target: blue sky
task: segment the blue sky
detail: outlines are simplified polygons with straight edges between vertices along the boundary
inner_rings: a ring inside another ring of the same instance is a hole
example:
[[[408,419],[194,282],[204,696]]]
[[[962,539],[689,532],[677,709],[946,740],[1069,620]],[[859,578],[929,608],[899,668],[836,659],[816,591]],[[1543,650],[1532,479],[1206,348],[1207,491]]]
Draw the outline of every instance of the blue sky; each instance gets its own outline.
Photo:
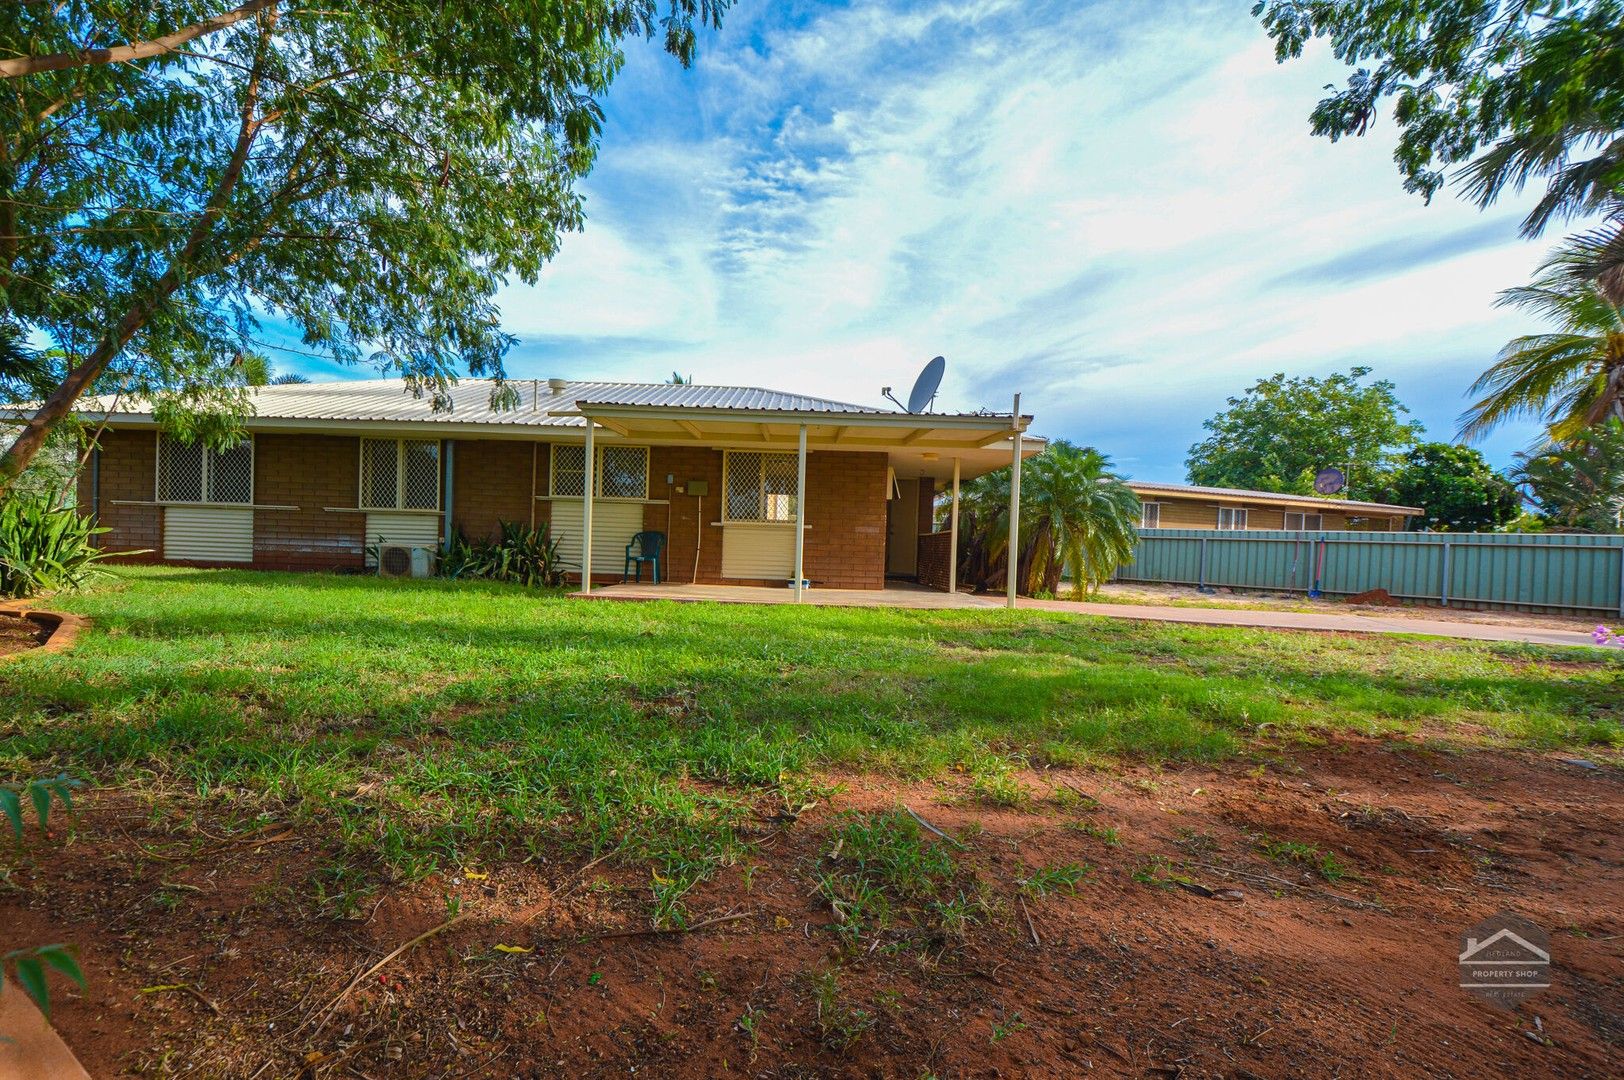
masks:
[[[1324,51],[1279,67],[1245,0],[1205,3],[930,0],[845,4],[743,0],[686,72],[653,46],[634,46],[610,96],[600,162],[586,184],[588,220],[535,287],[511,287],[501,297],[505,324],[521,341],[508,360],[513,376],[662,380],[674,369],[706,382],[764,385],[871,403],[887,383],[904,395],[920,365],[937,353],[949,359],[939,409],[1006,408],[1017,390],[1041,433],[1099,446],[1138,479],[1181,480],[1186,450],[1228,395],[1275,371],[1317,375],[1358,363],[1391,380],[1433,437],[1451,438],[1468,384],[1509,338],[1533,329],[1521,316],[1492,307],[1497,290],[1525,281],[1544,247],[1517,239],[1518,203],[1484,213],[1447,195],[1429,206],[1403,191],[1391,158],[1393,126],[1338,145],[1309,136],[1307,115],[1325,86],[1344,73]],[[1538,434],[1530,426],[1508,427],[1483,445],[1498,465]],[[331,375],[293,355],[279,366]]]

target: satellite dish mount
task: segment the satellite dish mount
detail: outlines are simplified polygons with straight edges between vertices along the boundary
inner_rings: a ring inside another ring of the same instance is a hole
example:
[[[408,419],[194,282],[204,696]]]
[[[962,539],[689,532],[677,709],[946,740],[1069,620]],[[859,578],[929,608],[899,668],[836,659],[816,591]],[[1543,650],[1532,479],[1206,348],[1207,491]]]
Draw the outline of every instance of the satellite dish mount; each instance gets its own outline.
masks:
[[[943,375],[945,371],[945,357],[937,356],[927,363],[918,377],[905,405],[892,394],[889,386],[882,388],[882,395],[908,413],[913,414],[928,412],[933,403]]]

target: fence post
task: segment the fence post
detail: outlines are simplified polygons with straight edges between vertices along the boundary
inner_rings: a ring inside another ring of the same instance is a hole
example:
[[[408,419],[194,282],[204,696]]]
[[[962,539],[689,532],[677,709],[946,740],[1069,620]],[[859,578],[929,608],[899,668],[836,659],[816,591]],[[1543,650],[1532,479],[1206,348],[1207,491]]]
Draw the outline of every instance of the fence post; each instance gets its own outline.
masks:
[[[1198,578],[1198,590],[1205,587],[1205,581],[1207,564],[1208,538],[1201,538],[1200,543],[1200,552]]]
[[[1451,545],[1449,541],[1442,541],[1442,568],[1440,592],[1442,606],[1448,606],[1449,600]]]
[[[1620,578],[1619,601],[1619,614],[1621,619],[1624,619],[1624,543],[1621,543],[1620,554]]]

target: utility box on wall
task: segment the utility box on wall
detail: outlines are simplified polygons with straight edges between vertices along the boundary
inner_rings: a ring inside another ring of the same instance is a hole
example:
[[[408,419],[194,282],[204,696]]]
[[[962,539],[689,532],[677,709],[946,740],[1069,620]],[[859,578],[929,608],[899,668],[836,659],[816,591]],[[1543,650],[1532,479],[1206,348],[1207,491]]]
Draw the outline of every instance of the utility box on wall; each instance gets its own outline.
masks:
[[[708,495],[708,481],[704,480],[690,480],[686,486],[686,493],[693,496],[698,496],[702,497]]]

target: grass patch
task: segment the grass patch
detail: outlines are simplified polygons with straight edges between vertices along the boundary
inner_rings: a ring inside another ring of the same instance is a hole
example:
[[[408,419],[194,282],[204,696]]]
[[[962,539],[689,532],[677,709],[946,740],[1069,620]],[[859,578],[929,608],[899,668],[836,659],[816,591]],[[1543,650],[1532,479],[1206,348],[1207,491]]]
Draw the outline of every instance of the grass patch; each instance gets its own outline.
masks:
[[[1128,759],[1216,760],[1270,741],[1319,738],[1328,732],[1424,734],[1451,742],[1608,751],[1623,746],[1624,654],[1121,622],[1051,613],[588,603],[492,583],[127,567],[109,584],[52,604],[91,617],[92,627],[70,653],[31,655],[0,668],[0,784],[66,771],[101,785],[155,782],[155,798],[209,798],[332,839],[344,864],[399,879],[503,857],[615,852],[648,865],[650,914],[659,925],[679,925],[693,884],[748,854],[750,823],[824,799],[823,779],[834,770],[873,770],[916,779],[964,775],[975,802],[1018,810],[1034,803],[1027,771]],[[954,896],[929,844],[914,845],[924,878],[909,884],[903,853],[874,848],[875,864],[852,874],[849,850],[829,870],[846,887],[873,886],[895,910],[937,904],[937,928],[979,916],[974,902]],[[366,877],[338,870],[312,885],[314,904],[350,913],[370,888]],[[913,825],[887,822],[891,836],[918,836]]]
[[[818,877],[818,889],[834,913],[840,933],[853,945],[862,935],[903,925],[922,926],[957,937],[985,914],[986,906],[972,880],[967,884],[946,844],[928,840],[915,819],[899,809],[875,814],[847,813],[824,853],[825,870]]]

